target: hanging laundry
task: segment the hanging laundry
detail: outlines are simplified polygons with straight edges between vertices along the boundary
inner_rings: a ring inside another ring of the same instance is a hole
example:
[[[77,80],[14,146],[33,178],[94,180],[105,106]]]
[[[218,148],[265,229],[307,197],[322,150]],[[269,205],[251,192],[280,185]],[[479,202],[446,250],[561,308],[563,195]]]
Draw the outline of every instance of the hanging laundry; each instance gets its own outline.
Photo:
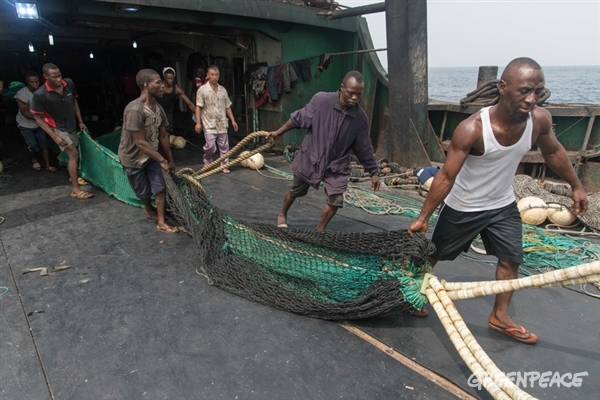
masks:
[[[333,59],[333,57],[329,54],[323,54],[321,55],[320,56],[320,60],[317,69],[322,72],[323,71],[327,69],[331,63]]]
[[[267,73],[268,67],[265,65],[257,65],[255,69],[251,73],[248,82],[255,99],[263,98],[263,94],[265,94],[267,89]]]
[[[267,76],[267,88],[269,95],[269,99],[272,103],[279,99],[278,92],[276,77],[276,73],[279,66],[272,66],[268,67]]]
[[[275,78],[277,85],[277,91],[279,98],[283,93],[283,89],[282,72],[284,68],[284,64],[280,64],[277,68],[275,76]]]
[[[291,93],[292,89],[298,81],[298,76],[293,68],[290,63],[286,63],[283,68],[281,78],[283,86],[283,93]]]
[[[301,76],[303,81],[306,82],[310,81],[312,77],[311,74],[310,60],[311,59],[307,58],[306,59],[294,61],[290,63],[294,69],[297,76]]]

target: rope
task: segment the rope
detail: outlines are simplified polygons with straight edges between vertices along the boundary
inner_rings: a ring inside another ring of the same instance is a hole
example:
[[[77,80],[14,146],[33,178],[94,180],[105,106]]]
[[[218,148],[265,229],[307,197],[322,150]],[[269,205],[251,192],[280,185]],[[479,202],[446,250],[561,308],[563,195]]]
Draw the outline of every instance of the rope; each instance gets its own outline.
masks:
[[[525,275],[532,275],[533,273],[556,269],[562,269],[589,262],[600,260],[600,246],[594,242],[583,238],[576,238],[565,235],[567,233],[599,235],[591,232],[568,231],[558,227],[556,231],[551,230],[557,225],[548,224],[545,229],[524,224],[522,230],[524,256],[523,261],[519,268],[519,272]],[[487,255],[485,249],[478,245],[482,243],[480,235],[474,239],[470,247],[476,254]],[[461,257],[474,261],[495,264],[493,261],[477,259],[461,253]]]
[[[557,137],[561,136],[561,135],[569,130],[578,123],[584,119],[592,115],[595,111],[599,109],[600,107],[595,107],[589,111],[587,115],[580,118],[568,127],[563,130],[555,135]],[[596,150],[597,150],[598,146],[597,146],[593,149]]]
[[[268,171],[274,174],[279,175],[279,177],[269,176],[263,174],[259,169],[255,169],[260,175],[270,179],[288,180],[293,180],[293,174],[285,172],[269,166],[265,163],[264,166]]]
[[[600,237],[600,233],[595,232],[587,231],[588,228],[584,226],[579,230],[571,230],[565,228],[572,228],[577,226],[579,224],[570,225],[572,226],[563,227],[559,225],[555,224],[548,224],[545,226],[545,230],[552,233],[557,233],[567,235],[572,235],[589,236]]]
[[[485,83],[480,87],[468,93],[465,97],[460,100],[461,107],[474,106],[484,107],[494,105],[498,103],[500,96],[500,94],[497,86],[500,81],[498,78]],[[552,95],[548,88],[544,88],[544,89],[537,104],[539,105],[543,103]]]
[[[361,189],[350,187],[344,192],[343,197],[345,202],[354,206],[362,209],[368,213],[376,215],[399,215],[404,214],[405,211],[403,207],[392,201],[381,198],[373,193],[369,193]]]
[[[265,131],[258,131],[248,135],[233,148],[228,152],[220,157],[216,160],[195,172],[190,168],[182,169],[176,173],[180,175],[190,181],[189,174],[194,180],[199,181],[207,177],[215,174],[256,154],[271,147],[274,142],[269,133]],[[223,165],[216,168],[221,162],[242,149],[245,144],[259,137],[264,137],[267,141],[266,143],[242,156],[236,158]]]

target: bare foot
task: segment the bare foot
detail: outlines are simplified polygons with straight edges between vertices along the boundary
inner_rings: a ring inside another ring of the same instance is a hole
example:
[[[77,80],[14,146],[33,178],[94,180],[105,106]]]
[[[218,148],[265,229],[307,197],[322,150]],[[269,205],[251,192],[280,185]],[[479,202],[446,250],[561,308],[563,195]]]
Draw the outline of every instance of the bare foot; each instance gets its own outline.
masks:
[[[277,220],[277,227],[283,228],[287,228],[288,227],[286,217],[281,214],[279,214]]]
[[[173,227],[164,223],[166,224],[158,224],[156,225],[156,229],[160,232],[171,234],[175,234],[179,232],[179,230],[177,227]]]
[[[157,221],[158,221],[158,215],[156,209],[153,208],[152,210],[143,209],[145,210],[143,211],[147,218]]]

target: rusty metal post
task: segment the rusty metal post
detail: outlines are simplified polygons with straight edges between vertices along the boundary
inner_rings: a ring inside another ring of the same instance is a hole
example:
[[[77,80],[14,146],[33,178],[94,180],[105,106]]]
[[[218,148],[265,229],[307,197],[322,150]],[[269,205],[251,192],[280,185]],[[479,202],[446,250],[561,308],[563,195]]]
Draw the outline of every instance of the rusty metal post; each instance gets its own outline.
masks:
[[[477,85],[477,89],[478,89],[486,83],[492,80],[493,80],[497,79],[498,67],[496,66],[480,66],[479,69]]]
[[[403,0],[386,0],[386,12],[389,89],[389,121],[377,149],[378,157],[387,158],[408,168],[430,164],[429,152],[443,153],[428,121],[427,42],[427,10],[425,1]]]

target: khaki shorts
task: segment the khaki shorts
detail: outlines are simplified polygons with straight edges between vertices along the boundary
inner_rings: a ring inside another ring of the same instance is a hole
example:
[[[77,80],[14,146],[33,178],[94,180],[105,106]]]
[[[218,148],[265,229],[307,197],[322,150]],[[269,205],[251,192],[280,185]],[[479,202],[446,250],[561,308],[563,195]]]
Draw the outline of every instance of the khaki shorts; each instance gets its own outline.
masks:
[[[293,197],[302,197],[306,195],[310,187],[310,185],[298,177],[294,175],[294,179],[292,187],[290,190],[290,195]],[[329,195],[325,188],[325,193],[327,196],[327,204],[334,207],[342,208],[344,204],[343,193],[339,194]]]
[[[54,133],[63,139],[67,144],[67,146],[59,146],[60,150],[63,151],[70,145],[73,144],[77,149],[79,142],[79,140],[76,132],[74,133],[69,133],[58,129],[54,129]]]

